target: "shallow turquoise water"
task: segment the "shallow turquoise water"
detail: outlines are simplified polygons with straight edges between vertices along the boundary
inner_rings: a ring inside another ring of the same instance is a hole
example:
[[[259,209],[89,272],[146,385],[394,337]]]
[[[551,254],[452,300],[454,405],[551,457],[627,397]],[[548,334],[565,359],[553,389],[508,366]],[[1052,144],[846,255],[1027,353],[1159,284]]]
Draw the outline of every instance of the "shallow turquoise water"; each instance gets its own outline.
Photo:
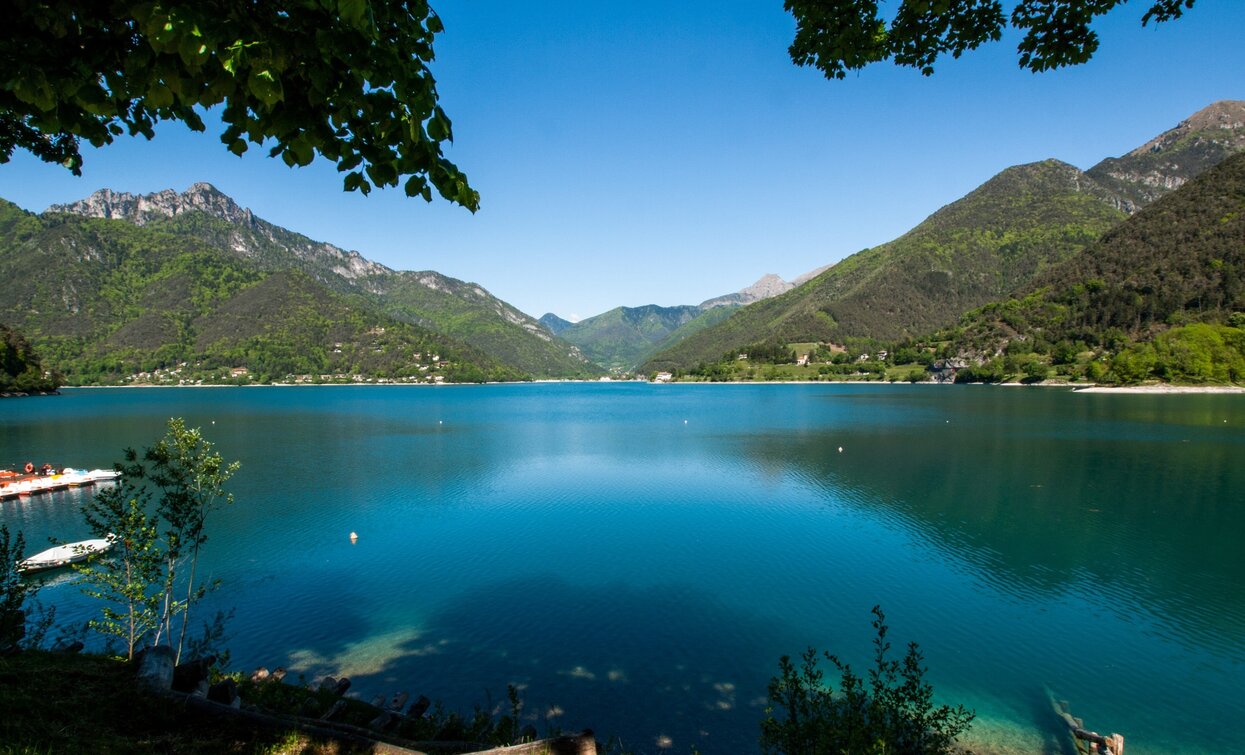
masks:
[[[883,604],[896,642],[920,641],[939,696],[977,709],[976,737],[1001,750],[1061,752],[1042,686],[1055,688],[1092,729],[1125,733],[1130,753],[1245,751],[1238,709],[1245,669],[1245,396],[1074,394],[1064,390],[933,386],[544,384],[507,386],[73,390],[60,397],[0,401],[0,464],[110,465],[126,446],[145,446],[160,436],[168,416],[183,416],[244,467],[231,486],[239,502],[211,520],[206,567],[224,582],[213,603],[236,609],[230,645],[236,668],[286,665],[308,674],[349,674],[362,697],[405,689],[463,710],[504,700],[506,683],[517,683],[537,724],[617,734],[630,749],[654,752],[667,736],[674,752],[754,752],[767,681],[781,656],[814,645],[865,664],[871,606]],[[83,492],[0,503],[0,521],[23,528],[32,544],[86,536],[76,510]],[[64,579],[54,579],[41,596],[79,620],[90,607]]]

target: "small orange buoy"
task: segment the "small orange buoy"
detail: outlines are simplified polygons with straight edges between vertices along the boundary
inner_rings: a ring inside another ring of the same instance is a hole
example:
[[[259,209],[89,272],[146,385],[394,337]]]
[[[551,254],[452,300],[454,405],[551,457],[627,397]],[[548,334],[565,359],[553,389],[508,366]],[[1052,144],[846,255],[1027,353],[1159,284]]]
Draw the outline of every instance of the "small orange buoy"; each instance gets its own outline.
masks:
[[[349,536],[350,540],[352,544],[357,542],[358,538],[358,536],[356,532],[352,531]]]

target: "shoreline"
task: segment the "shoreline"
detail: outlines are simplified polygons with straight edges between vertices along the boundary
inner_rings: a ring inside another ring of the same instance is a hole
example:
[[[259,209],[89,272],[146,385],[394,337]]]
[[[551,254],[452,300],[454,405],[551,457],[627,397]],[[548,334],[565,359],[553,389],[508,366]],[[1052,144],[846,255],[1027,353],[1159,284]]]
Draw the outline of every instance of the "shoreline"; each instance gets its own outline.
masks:
[[[1088,386],[1081,388],[1073,388],[1073,392],[1080,393],[1115,394],[1245,394],[1245,387],[1237,386],[1191,386],[1171,384],[1153,384],[1151,385],[1125,386]]]
[[[601,384],[601,380],[543,379],[528,381],[502,381],[483,383],[382,383],[360,382],[338,383],[258,383],[243,385],[217,384],[185,385],[170,385],[148,384],[61,386],[62,390],[121,389],[195,389],[288,387],[293,388],[337,387],[437,387],[483,385],[525,385],[548,384]],[[1127,386],[1112,386],[1091,384],[1057,383],[1026,384],[1010,382],[994,384],[983,383],[961,384],[983,386],[994,385],[1007,388],[1037,388],[1069,390],[1074,393],[1154,395],[1245,394],[1245,386],[1225,385],[1208,386],[1204,385],[1154,384]],[[880,386],[907,385],[942,386],[955,384],[926,381],[915,383],[880,381],[759,381],[675,381],[659,383],[653,381],[617,380],[612,382],[622,384],[644,383],[650,385],[714,385],[718,386],[745,385],[864,385]]]

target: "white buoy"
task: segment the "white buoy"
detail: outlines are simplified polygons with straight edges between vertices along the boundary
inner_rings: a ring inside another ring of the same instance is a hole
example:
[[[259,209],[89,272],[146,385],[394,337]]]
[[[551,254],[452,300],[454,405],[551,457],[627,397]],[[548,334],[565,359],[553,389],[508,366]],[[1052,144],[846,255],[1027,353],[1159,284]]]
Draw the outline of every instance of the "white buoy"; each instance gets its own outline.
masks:
[[[683,422],[685,425],[688,424],[688,420],[685,419]]]
[[[439,425],[443,424],[443,421],[439,420],[438,423]]]
[[[357,532],[351,531],[349,537],[352,544],[357,542],[358,538]]]
[[[838,452],[841,453],[843,452],[843,447],[841,446],[838,447]]]

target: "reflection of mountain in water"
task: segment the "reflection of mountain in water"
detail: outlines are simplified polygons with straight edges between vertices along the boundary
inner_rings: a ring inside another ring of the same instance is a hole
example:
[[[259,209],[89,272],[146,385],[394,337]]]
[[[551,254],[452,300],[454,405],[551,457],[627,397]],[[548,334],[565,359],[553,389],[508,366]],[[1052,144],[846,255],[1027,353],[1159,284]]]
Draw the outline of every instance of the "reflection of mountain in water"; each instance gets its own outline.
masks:
[[[1079,592],[1120,613],[1143,605],[1158,621],[1188,632],[1214,632],[1230,645],[1245,646],[1245,610],[1238,598],[1245,579],[1245,558],[1238,546],[1245,519],[1238,492],[1245,489],[1245,440],[1236,429],[1244,419],[1239,401],[1201,397],[1127,397],[1127,408],[1114,397],[1035,391],[1022,397],[970,388],[946,404],[946,416],[923,416],[905,430],[875,423],[745,438],[736,448],[769,471],[777,465],[830,491],[856,490],[862,494],[835,497],[909,525],[953,561],[965,563],[996,587],[1014,594]],[[902,416],[903,397],[878,397],[873,401],[899,405],[886,418]],[[913,403],[913,408],[929,409],[928,402]]]

